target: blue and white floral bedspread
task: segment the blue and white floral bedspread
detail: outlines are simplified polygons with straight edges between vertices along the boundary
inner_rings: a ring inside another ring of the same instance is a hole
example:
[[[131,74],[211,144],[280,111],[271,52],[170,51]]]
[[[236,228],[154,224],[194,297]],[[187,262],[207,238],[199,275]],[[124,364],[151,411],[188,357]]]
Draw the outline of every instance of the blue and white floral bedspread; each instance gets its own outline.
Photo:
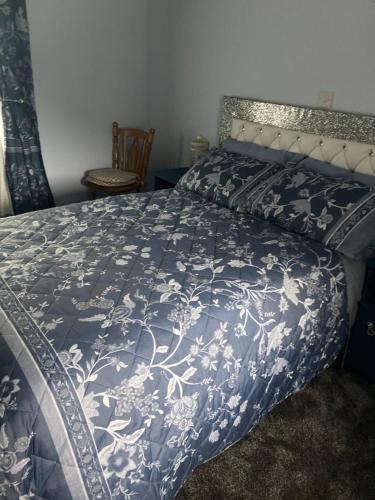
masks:
[[[0,496],[9,499],[146,499],[173,498],[194,467],[223,451],[247,433],[272,407],[303,386],[335,359],[347,332],[346,291],[343,268],[339,257],[329,249],[248,215],[237,214],[189,192],[169,191],[115,197],[1,220],[0,229]]]

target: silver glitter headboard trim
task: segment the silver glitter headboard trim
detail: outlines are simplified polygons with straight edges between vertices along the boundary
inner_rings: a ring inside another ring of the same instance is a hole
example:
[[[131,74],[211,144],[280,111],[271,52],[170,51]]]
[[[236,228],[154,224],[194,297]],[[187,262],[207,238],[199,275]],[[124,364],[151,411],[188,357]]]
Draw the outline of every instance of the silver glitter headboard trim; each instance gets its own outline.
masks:
[[[271,125],[292,130],[350,141],[375,144],[375,116],[298,106],[268,102],[238,97],[224,96],[219,128],[219,145],[231,134],[232,122],[233,118],[255,122],[265,125]]]

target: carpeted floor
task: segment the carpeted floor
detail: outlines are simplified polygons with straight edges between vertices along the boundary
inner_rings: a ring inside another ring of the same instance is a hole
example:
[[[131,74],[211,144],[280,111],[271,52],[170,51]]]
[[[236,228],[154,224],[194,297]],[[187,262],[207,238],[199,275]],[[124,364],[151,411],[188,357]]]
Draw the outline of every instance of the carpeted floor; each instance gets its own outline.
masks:
[[[177,500],[365,500],[375,500],[375,386],[354,375],[336,368],[330,368],[303,391],[293,396],[277,407],[243,440],[213,460],[197,468],[178,495]]]

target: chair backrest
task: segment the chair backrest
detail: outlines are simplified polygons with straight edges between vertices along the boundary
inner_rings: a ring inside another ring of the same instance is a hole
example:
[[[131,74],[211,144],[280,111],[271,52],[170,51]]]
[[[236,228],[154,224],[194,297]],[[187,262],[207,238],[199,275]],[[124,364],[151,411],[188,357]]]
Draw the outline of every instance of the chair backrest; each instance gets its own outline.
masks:
[[[150,128],[149,132],[135,128],[120,128],[117,122],[113,122],[112,127],[112,137],[113,141],[112,154],[112,168],[119,169],[137,173],[143,185],[149,162],[151,150],[155,134],[155,130]]]

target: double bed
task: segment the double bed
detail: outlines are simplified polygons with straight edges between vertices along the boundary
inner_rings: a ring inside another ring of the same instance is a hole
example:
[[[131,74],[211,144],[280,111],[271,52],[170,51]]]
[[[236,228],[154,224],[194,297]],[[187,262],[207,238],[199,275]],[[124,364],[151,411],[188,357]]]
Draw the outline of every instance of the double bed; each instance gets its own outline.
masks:
[[[366,247],[362,240],[364,219],[373,220],[374,187],[367,181],[375,171],[371,144],[375,144],[375,118],[228,97],[224,99],[219,135],[222,145],[189,171],[175,189],[113,197],[7,218],[0,221],[0,496],[10,499],[172,499],[196,466],[212,458],[243,437],[272,408],[303,387],[335,360],[345,343],[360,295]],[[321,178],[331,178],[323,169],[340,170],[334,183],[324,186],[324,215],[297,230],[288,224],[299,222],[301,203],[282,203],[285,191],[314,189]],[[344,221],[355,219],[348,232],[362,235],[349,245],[348,238],[340,236]],[[307,159],[326,163],[311,166],[314,176],[309,177]],[[351,171],[364,178],[341,177]]]

